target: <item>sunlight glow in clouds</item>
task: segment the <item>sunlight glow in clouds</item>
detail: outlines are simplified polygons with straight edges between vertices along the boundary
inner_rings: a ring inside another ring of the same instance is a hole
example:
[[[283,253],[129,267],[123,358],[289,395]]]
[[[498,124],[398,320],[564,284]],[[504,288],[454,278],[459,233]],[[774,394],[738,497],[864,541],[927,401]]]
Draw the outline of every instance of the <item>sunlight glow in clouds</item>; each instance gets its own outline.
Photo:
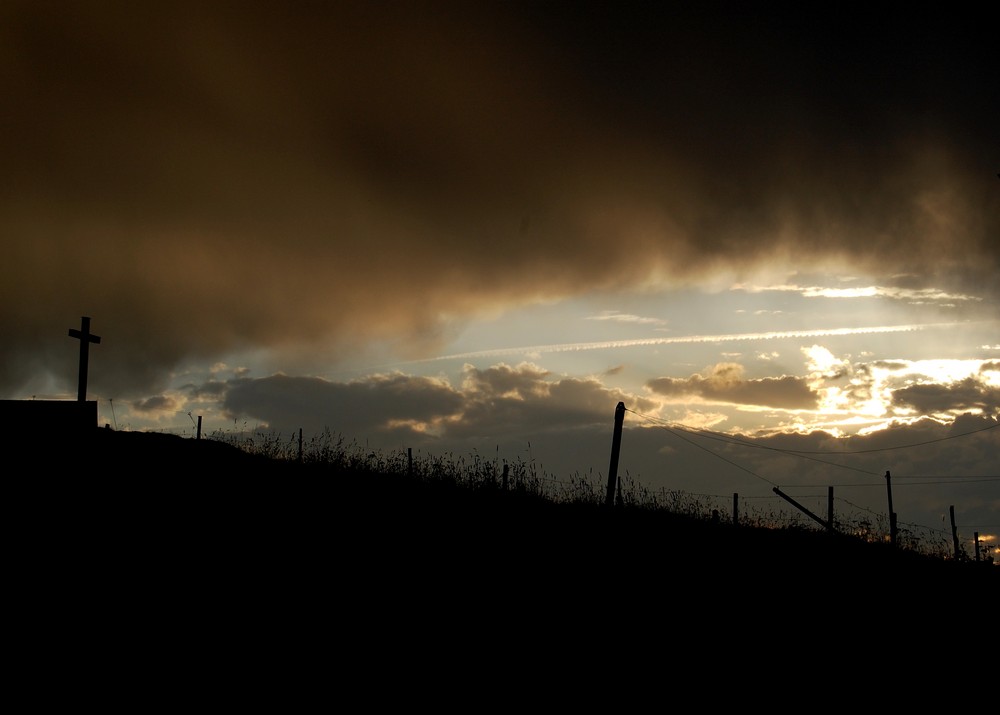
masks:
[[[849,360],[836,358],[828,349],[815,345],[801,350],[807,357],[810,385],[820,397],[819,413],[833,414],[852,412],[865,418],[900,417],[921,413],[917,410],[893,402],[893,395],[903,388],[926,385],[947,387],[969,381],[987,388],[1000,386],[1000,376],[994,371],[984,370],[982,360],[948,360],[940,359],[883,361],[868,365],[859,373]],[[848,377],[848,388],[826,383],[844,377]],[[978,408],[962,407],[957,412],[982,412]]]
[[[949,301],[968,302],[978,302],[983,299],[978,296],[953,293],[934,288],[912,289],[898,287],[869,285],[869,286],[846,288],[836,288],[825,286],[803,286],[788,284],[754,286],[743,284],[734,285],[732,290],[739,290],[751,293],[778,292],[796,293],[808,298],[825,298],[838,299],[882,297],[911,301],[916,303]]]

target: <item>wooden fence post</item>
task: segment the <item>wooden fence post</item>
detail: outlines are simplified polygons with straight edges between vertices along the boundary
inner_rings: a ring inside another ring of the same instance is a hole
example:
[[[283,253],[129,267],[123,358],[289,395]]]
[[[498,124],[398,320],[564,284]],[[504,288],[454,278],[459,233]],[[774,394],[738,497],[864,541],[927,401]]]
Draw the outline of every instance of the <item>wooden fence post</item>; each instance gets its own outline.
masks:
[[[739,524],[738,494],[739,493],[733,492],[733,526],[738,526]]]
[[[960,557],[961,551],[957,531],[957,527],[955,519],[954,505],[950,505],[950,512],[951,526],[954,551],[954,556],[957,561]]]
[[[832,531],[834,528],[834,514],[833,487],[829,485],[828,490],[828,529]]]
[[[890,472],[887,470],[885,474],[888,498],[888,506],[890,525],[890,541],[893,547],[897,545],[897,519],[893,508]]]
[[[818,523],[828,528],[830,528],[828,524],[824,522],[821,518],[814,514],[808,509],[800,504],[790,497],[782,492],[778,487],[773,487],[772,491],[780,496]]]
[[[611,508],[614,504],[615,491],[617,483],[617,474],[620,451],[623,421],[625,410],[624,402],[619,402],[616,407],[611,457],[608,478],[605,505]]]

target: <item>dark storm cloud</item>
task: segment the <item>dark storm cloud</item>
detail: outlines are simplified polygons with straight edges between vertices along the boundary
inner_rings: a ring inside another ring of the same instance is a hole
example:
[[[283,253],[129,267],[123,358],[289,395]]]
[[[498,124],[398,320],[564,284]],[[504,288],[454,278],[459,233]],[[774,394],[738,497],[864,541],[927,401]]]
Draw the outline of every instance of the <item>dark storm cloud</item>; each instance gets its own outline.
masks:
[[[957,483],[960,476],[997,476],[997,449],[1000,445],[1000,432],[996,418],[966,414],[947,424],[931,419],[923,419],[911,424],[895,424],[867,435],[854,435],[840,440],[820,430],[809,434],[777,434],[755,440],[752,447],[734,446],[725,453],[745,466],[780,483],[811,484],[815,485],[863,483],[880,484],[886,471],[898,477],[929,477],[950,474]],[[775,450],[786,453],[777,456]]]
[[[481,445],[516,435],[570,432],[595,424],[610,424],[612,416],[608,406],[626,400],[638,410],[653,410],[653,402],[603,387],[598,381],[567,378],[555,379],[533,365],[510,366],[502,365],[483,370],[467,366],[462,386],[459,390],[441,381],[398,374],[377,376],[350,383],[337,383],[314,378],[275,376],[254,380],[234,381],[225,397],[224,407],[232,419],[242,420],[251,426],[266,425],[266,430],[288,433],[320,434],[327,430],[348,435],[371,434],[386,442],[417,444]]]
[[[289,434],[302,429],[305,434],[320,434],[326,429],[350,435],[385,432],[396,422],[412,422],[428,423],[460,413],[462,402],[461,394],[442,382],[423,378],[400,375],[383,375],[352,383],[333,383],[321,379],[276,375],[266,378],[235,381],[226,394],[222,407],[233,419],[242,419],[250,424],[264,423],[272,430]]]
[[[227,387],[227,383],[218,380],[214,380],[196,385],[188,385],[181,388],[185,390],[195,399],[206,398],[218,398],[225,394]]]
[[[132,402],[132,408],[140,413],[148,413],[171,412],[176,411],[179,407],[177,401],[167,396],[155,396],[139,402]]]
[[[610,423],[614,407],[619,401],[624,401],[637,411],[652,411],[656,404],[651,400],[606,387],[597,380],[572,378],[547,379],[548,374],[529,363],[513,367],[501,364],[484,370],[466,365],[463,383],[467,400],[463,412],[463,419],[449,428],[449,436],[473,438],[484,433],[505,434],[538,434],[570,431],[591,425]]]
[[[550,373],[532,365],[525,365],[514,367],[501,364],[486,369],[465,368],[464,383],[467,390],[489,397],[512,397],[523,399],[532,395],[535,390],[545,386],[541,381]]]
[[[898,477],[929,477],[950,474],[952,481],[958,482],[961,476],[997,476],[997,449],[1000,445],[1000,430],[995,417],[965,414],[948,423],[926,418],[913,423],[893,423],[888,428],[868,434],[837,438],[824,431],[805,433],[777,433],[763,437],[751,437],[742,442],[721,443],[704,435],[689,437],[693,443],[711,447],[710,461],[724,456],[743,469],[767,478],[772,484],[823,485],[869,484],[884,489],[884,475],[887,470]],[[700,473],[716,471],[704,466]],[[673,445],[685,445],[674,440]]]
[[[686,378],[674,378],[664,377],[651,380],[646,383],[647,387],[656,394],[679,399],[691,397],[706,401],[758,406],[793,410],[800,409],[817,409],[819,399],[804,378],[785,376],[778,378],[744,379],[742,366],[732,363],[724,363],[712,367],[707,375],[696,374]]]
[[[783,12],[739,4],[356,2],[37,3],[11,0],[0,6],[0,153],[4,161],[0,206],[4,259],[0,268],[0,390],[17,391],[48,379],[72,387],[76,362],[65,336],[67,322],[88,314],[106,338],[90,379],[94,392],[126,396],[163,388],[169,370],[188,360],[214,360],[230,351],[266,347],[285,352],[290,365],[321,348],[333,359],[372,338],[394,341],[401,355],[426,356],[438,347],[449,324],[497,306],[636,284],[653,276],[684,284],[717,269],[738,271],[779,256],[797,265],[835,256],[880,273],[908,272],[995,293],[1000,192],[996,184],[998,95],[992,22],[983,6],[945,14],[912,8]]]
[[[919,384],[893,390],[892,401],[894,406],[913,408],[921,414],[940,414],[948,412],[979,410],[988,415],[1000,413],[1000,388],[993,387],[973,377],[970,377],[953,383],[945,384]]]

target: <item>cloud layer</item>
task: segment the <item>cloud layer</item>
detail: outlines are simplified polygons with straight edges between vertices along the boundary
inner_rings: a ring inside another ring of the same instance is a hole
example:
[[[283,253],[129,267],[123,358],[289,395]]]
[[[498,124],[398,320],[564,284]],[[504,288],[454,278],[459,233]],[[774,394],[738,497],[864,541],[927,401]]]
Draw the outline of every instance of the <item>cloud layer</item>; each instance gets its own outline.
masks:
[[[2,262],[0,266],[1,392],[73,389],[77,367],[65,333],[81,315],[94,316],[94,332],[106,334],[90,385],[106,394],[143,398],[164,388],[170,372],[191,359],[213,360],[237,350],[270,350],[291,369],[320,352],[331,362],[371,340],[389,341],[403,358],[433,356],[456,323],[509,306],[614,288],[682,285],[709,277],[736,280],[766,267],[831,263],[872,275],[914,273],[922,284],[995,295],[1000,232],[994,52],[986,18],[866,13],[865,20],[758,12],[723,3],[669,11],[652,4],[428,3],[106,3],[63,6],[14,1],[0,8],[0,86],[7,109],[0,120]],[[456,399],[436,384],[426,383],[421,400]],[[935,399],[913,391],[910,402]]]

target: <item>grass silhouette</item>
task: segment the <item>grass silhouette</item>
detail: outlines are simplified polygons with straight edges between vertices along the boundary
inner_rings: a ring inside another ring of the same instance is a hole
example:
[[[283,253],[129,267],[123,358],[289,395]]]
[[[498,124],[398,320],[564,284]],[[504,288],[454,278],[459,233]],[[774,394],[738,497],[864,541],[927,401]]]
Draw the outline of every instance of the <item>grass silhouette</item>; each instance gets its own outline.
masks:
[[[604,505],[604,485],[582,477],[554,481],[529,463],[482,458],[379,452],[328,433],[299,446],[299,439],[218,434],[205,439],[103,429],[56,450],[36,446],[32,453],[46,463],[45,475],[19,479],[19,518],[45,554],[88,545],[88,553],[116,553],[126,563],[164,562],[218,586],[224,574],[236,579],[266,578],[268,587],[331,579],[380,601],[390,593],[450,600],[469,590],[519,599],[526,593],[571,600],[587,593],[599,600],[617,594],[662,592],[665,582],[676,598],[682,592],[688,608],[704,607],[707,599],[752,586],[779,599],[803,590],[848,596],[859,588],[997,588],[1000,569],[992,563],[921,551],[904,538],[893,548],[872,524],[831,533],[804,522],[779,524],[766,513],[741,513],[737,525],[722,516],[711,501],[677,492],[651,493],[625,476],[616,506]]]
[[[751,569],[756,561],[787,564],[792,571],[821,573],[869,567],[874,563],[925,565],[927,569],[964,566],[982,573],[994,560],[987,550],[975,565],[964,551],[956,559],[951,542],[938,535],[930,538],[902,524],[895,547],[887,543],[888,519],[865,512],[853,519],[838,514],[835,533],[828,532],[806,517],[741,506],[735,525],[719,499],[673,491],[652,491],[626,473],[620,477],[615,507],[605,506],[605,477],[575,474],[568,479],[555,479],[529,462],[486,458],[475,452],[468,456],[422,454],[409,451],[383,452],[327,431],[304,442],[294,435],[257,434],[250,438],[218,432],[212,437],[255,457],[286,465],[297,465],[304,473],[313,472],[317,480],[336,485],[338,500],[349,502],[357,515],[368,510],[371,519],[391,519],[390,526],[427,532],[429,522],[450,524],[456,539],[463,540],[463,529],[476,534],[481,544],[517,546],[527,538],[535,544],[565,545],[571,532],[596,553],[613,550],[602,558],[622,560],[620,539],[629,534],[629,548],[654,560],[671,557],[694,568],[711,563]],[[1000,576],[1000,568],[988,573]],[[558,557],[573,560],[573,554]]]

